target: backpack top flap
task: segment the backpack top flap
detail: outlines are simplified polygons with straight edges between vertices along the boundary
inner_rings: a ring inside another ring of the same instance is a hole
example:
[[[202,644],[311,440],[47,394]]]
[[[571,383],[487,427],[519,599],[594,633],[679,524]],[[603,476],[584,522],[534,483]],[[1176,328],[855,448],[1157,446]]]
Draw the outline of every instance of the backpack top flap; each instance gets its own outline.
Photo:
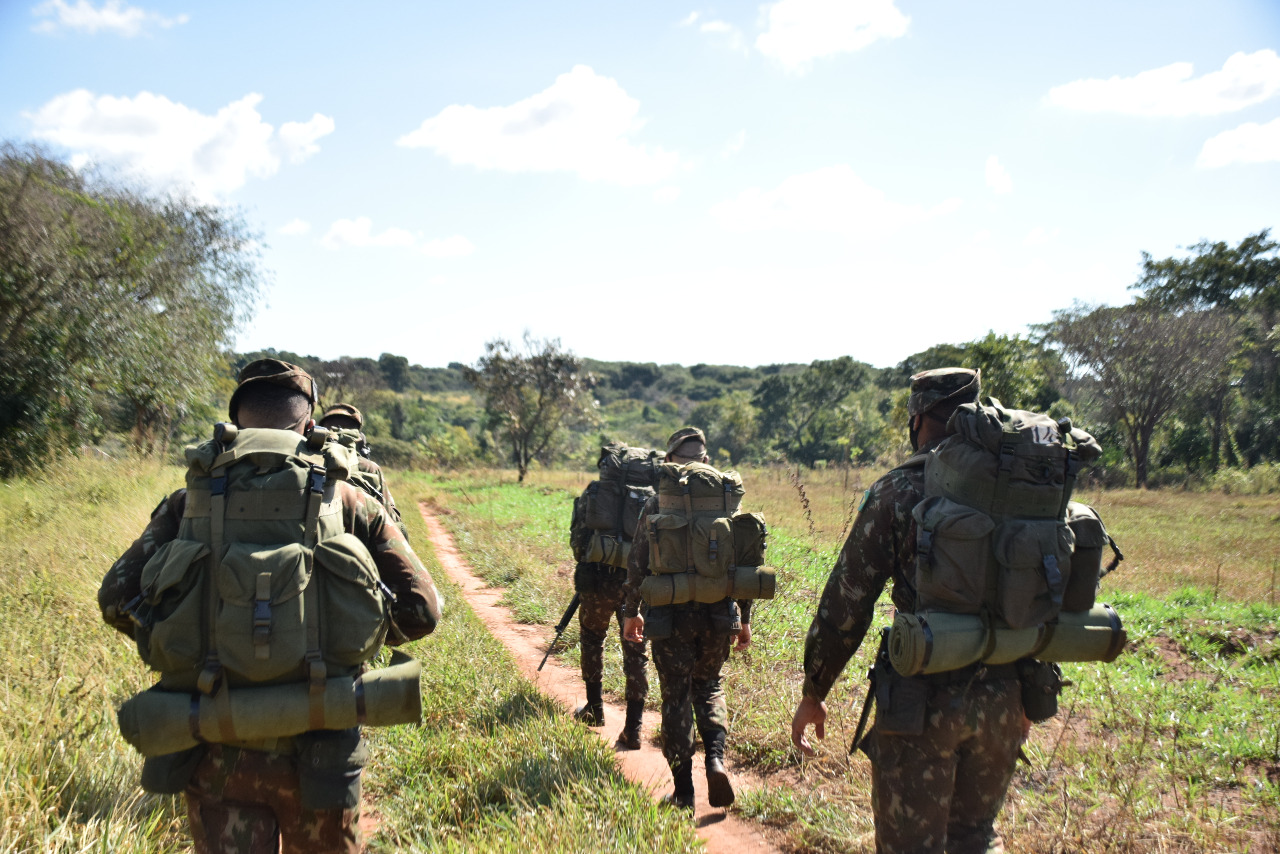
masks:
[[[991,406],[964,404],[957,408],[947,423],[949,437],[933,450],[925,467],[926,495],[941,495],[984,512],[998,519],[1007,516],[1026,518],[1062,518],[1080,466],[1097,458],[1100,449],[1093,437],[1083,431],[1071,428],[1068,420],[1059,422],[1044,414],[1004,408],[994,399]]]
[[[597,465],[601,478],[612,480],[621,480],[630,485],[656,487],[659,476],[657,468],[662,462],[657,451],[645,448],[631,447],[619,442],[613,442],[602,446]]]
[[[707,464],[695,462],[682,465],[671,463],[660,463],[658,467],[659,481],[658,485],[659,507],[665,510],[685,510],[684,499],[687,490],[694,512],[713,511],[723,511],[723,515],[732,515],[738,511],[744,492],[741,476],[735,471],[721,471]]]

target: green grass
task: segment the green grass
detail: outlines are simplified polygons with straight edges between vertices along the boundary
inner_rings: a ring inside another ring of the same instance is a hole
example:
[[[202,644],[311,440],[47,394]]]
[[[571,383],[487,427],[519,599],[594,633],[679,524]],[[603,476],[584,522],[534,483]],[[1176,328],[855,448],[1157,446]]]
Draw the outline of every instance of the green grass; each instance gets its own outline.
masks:
[[[1280,843],[1280,667],[1272,566],[1280,557],[1274,498],[1125,490],[1081,496],[1097,507],[1129,559],[1105,581],[1103,599],[1117,605],[1129,631],[1130,648],[1114,663],[1063,666],[1073,685],[1063,693],[1059,717],[1034,729],[1026,749],[1032,765],[1020,767],[999,825],[1011,851],[1274,851]],[[781,470],[746,471],[747,509],[763,511],[771,523],[770,562],[779,567],[779,597],[756,605],[752,648],[726,665],[725,684],[731,719],[730,751],[777,784],[741,799],[736,810],[785,830],[797,850],[870,851],[869,763],[847,753],[861,706],[871,650],[864,645],[828,698],[827,739],[817,759],[800,763],[789,743],[789,722],[800,692],[803,639],[859,496],[875,472],[805,472],[800,482]],[[566,529],[572,498],[590,478],[584,473],[541,471],[519,486],[510,472],[474,472],[430,479],[464,553],[493,583],[508,587],[508,604],[527,621],[555,622],[573,587]],[[620,694],[623,685],[618,651],[611,645],[606,654],[606,689]],[[575,625],[562,655],[570,665],[577,661]],[[877,608],[877,626],[890,618],[887,594]]]
[[[122,699],[153,681],[127,641],[100,621],[96,589],[112,562],[140,532],[159,498],[181,483],[180,470],[130,463],[71,461],[41,480],[0,482],[0,642],[0,852],[157,852],[186,850],[185,812],[179,798],[144,794],[137,787],[141,759],[118,735],[113,711]],[[446,598],[446,616],[436,633],[407,647],[423,664],[424,725],[369,731],[373,758],[366,774],[366,799],[378,821],[368,842],[371,851],[581,851],[586,839],[594,851],[691,851],[700,845],[687,819],[656,807],[645,792],[620,777],[610,749],[539,694],[519,676],[507,652],[472,615],[434,561],[416,503],[436,496],[422,483],[396,481],[396,496],[404,506],[411,537]]]

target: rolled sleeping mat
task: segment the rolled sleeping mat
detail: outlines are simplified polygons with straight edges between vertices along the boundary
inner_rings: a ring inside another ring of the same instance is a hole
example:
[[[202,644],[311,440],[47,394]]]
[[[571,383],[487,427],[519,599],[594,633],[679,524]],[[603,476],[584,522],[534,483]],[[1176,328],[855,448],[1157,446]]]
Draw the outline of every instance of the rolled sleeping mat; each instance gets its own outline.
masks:
[[[706,603],[718,602],[727,597],[746,599],[771,599],[776,593],[776,579],[774,567],[734,566],[726,578],[712,578],[693,573],[652,574],[641,582],[640,593],[645,602],[651,606],[682,604],[692,601]]]
[[[314,729],[310,717],[310,694],[307,682],[280,685],[226,688],[231,732],[221,733],[217,704],[211,696],[153,689],[136,694],[121,706],[116,716],[123,738],[145,756],[165,755],[192,747],[201,742],[246,741],[292,736]],[[327,679],[323,693],[324,719],[322,729],[345,729],[359,725],[380,726],[421,722],[421,663],[396,650],[388,667],[367,672],[359,677],[338,677]]]
[[[591,563],[600,563],[619,568],[627,568],[632,543],[597,531],[592,533],[584,562]]]
[[[1012,629],[998,625],[993,628],[981,616],[931,612],[896,615],[889,635],[889,656],[894,669],[903,675],[930,674],[959,669],[979,661],[993,665],[1010,663],[1025,657],[1057,662],[1113,661],[1124,647],[1127,637],[1117,613],[1110,605],[1098,605],[1088,611],[1060,613],[1057,622],[1021,629]]]

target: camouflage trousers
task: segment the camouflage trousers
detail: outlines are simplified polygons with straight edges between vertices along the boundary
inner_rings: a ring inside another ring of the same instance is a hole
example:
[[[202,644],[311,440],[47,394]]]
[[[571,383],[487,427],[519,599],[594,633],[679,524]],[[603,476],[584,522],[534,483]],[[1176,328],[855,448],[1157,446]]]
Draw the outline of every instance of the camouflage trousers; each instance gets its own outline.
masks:
[[[880,718],[862,747],[872,762],[872,804],[875,822],[876,850],[880,854],[978,854],[1004,851],[1003,843],[993,824],[1005,800],[1021,740],[1023,715],[1019,682],[1014,678],[930,684],[921,736],[889,735],[879,730]]]
[[[617,620],[620,639],[624,620],[624,596],[625,571],[595,564],[582,564],[578,576],[591,572],[591,576],[574,580],[580,596],[579,619],[581,672],[585,683],[602,682],[604,670],[604,647],[611,622]],[[647,662],[644,643],[637,643],[621,640],[623,669],[625,678],[625,697],[627,701],[644,701],[648,693]]]
[[[727,732],[728,717],[725,696],[721,684],[721,670],[729,655],[731,638],[726,625],[716,625],[703,610],[676,610],[672,615],[670,636],[651,639],[652,653],[662,692],[662,712],[663,754],[672,769],[691,759],[695,748],[695,717],[698,732],[706,745],[719,733]]]
[[[296,756],[211,745],[184,790],[196,854],[357,854],[361,849],[358,809],[307,810],[301,804]]]

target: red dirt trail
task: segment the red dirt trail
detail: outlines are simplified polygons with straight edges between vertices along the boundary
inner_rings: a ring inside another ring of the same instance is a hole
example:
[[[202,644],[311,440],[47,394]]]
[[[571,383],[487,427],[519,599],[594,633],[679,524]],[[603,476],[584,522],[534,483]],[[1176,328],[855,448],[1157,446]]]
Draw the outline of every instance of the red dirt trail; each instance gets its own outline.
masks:
[[[505,589],[486,586],[484,581],[474,574],[430,505],[422,502],[420,508],[428,529],[430,541],[442,568],[461,589],[463,597],[492,634],[510,650],[522,674],[546,695],[559,702],[567,711],[577,707],[582,695],[582,682],[578,670],[558,664],[553,656],[540,672],[536,669],[551,638],[547,627],[518,624],[508,609],[498,604]],[[702,756],[694,759],[694,780],[697,793],[695,816],[697,831],[710,854],[745,854],[749,852],[780,852],[764,836],[760,826],[707,804]],[[636,751],[615,749],[618,764],[625,777],[648,789],[656,799],[671,791],[671,774],[658,746],[653,742],[656,713],[646,709],[641,749]],[[625,706],[605,700],[605,727],[593,730],[612,747],[625,717]],[[763,781],[729,765],[737,793],[763,786]]]

